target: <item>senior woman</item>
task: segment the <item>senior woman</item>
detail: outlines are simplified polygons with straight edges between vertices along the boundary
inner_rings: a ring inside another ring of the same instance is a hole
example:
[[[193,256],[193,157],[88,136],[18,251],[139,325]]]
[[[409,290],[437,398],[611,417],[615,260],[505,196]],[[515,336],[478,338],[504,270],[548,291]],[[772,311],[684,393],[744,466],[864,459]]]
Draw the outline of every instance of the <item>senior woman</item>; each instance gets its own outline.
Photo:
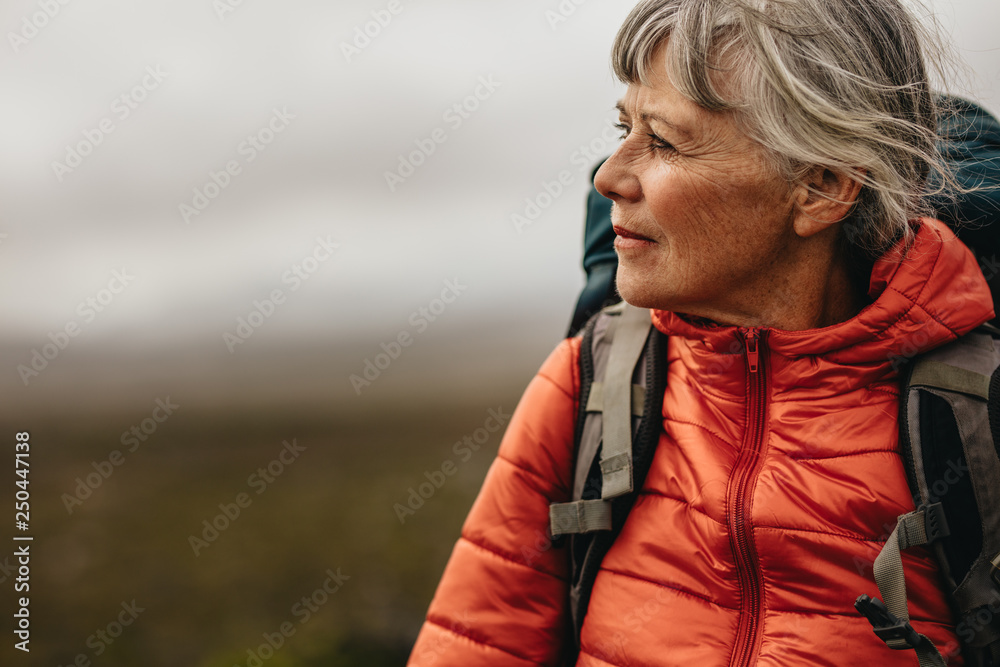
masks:
[[[653,325],[669,337],[662,425],[652,465],[626,524],[600,565],[577,645],[569,629],[567,549],[549,541],[549,504],[568,501],[573,484],[574,428],[578,412],[580,338],[567,339],[556,348],[522,398],[452,555],[411,656],[410,665],[912,665],[914,652],[889,650],[852,606],[857,593],[875,589],[870,565],[897,516],[913,507],[897,445],[898,376],[892,359],[941,346],[993,317],[991,295],[973,256],[941,222],[920,215],[928,172],[944,169],[936,152],[935,109],[926,75],[919,27],[897,0],[644,0],[633,10],[616,37],[612,57],[615,74],[629,87],[618,105],[624,141],[596,174],[595,187],[613,202],[619,290],[626,303],[652,309]],[[954,627],[933,557],[918,547],[904,554],[912,626],[933,641],[952,664],[960,664]]]

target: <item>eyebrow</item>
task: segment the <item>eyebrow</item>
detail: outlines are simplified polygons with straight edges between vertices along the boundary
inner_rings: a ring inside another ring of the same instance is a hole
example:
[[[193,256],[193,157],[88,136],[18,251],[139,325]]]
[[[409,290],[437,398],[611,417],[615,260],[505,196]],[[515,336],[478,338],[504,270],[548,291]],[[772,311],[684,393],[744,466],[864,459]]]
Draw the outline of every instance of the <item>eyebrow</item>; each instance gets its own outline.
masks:
[[[657,121],[686,136],[690,136],[691,132],[679,126],[675,123],[660,115],[648,112],[640,112],[640,118],[643,122],[647,122],[651,120]],[[614,107],[620,113],[626,116],[630,116],[624,105],[620,100]]]

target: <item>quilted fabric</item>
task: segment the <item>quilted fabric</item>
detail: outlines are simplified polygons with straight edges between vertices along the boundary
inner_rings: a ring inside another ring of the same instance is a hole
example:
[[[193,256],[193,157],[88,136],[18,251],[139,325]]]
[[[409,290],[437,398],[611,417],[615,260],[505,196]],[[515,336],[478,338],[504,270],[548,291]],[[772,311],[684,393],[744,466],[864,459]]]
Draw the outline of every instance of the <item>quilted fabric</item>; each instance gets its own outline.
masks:
[[[740,329],[692,320],[671,312],[652,311],[654,325],[669,336],[667,388],[663,400],[663,428],[651,469],[624,529],[601,565],[582,632],[578,666],[735,665],[780,666],[917,665],[914,652],[887,649],[852,605],[858,594],[877,595],[871,565],[899,515],[913,508],[897,443],[898,373],[900,361],[959,337],[993,316],[991,296],[973,256],[941,222],[924,218],[908,251],[896,248],[875,264],[870,283],[871,304],[847,322],[815,330]],[[573,650],[568,628],[568,563],[565,548],[552,548],[547,532],[548,504],[570,499],[580,339],[568,339],[555,349],[525,392],[450,559],[408,664],[415,666],[562,665]],[[929,636],[953,665],[962,664],[949,609],[938,583],[936,563],[925,548],[904,551],[911,620],[917,631]],[[747,338],[758,340],[758,369],[750,372]]]

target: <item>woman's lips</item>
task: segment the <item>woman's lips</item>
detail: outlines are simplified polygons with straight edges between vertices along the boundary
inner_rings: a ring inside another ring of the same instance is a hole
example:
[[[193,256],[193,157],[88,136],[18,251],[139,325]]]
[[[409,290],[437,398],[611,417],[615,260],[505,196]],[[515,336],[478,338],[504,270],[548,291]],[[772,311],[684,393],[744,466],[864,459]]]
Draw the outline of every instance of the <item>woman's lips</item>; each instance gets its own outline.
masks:
[[[619,250],[634,249],[651,246],[655,241],[616,225],[612,227],[616,235],[614,243],[615,248]]]

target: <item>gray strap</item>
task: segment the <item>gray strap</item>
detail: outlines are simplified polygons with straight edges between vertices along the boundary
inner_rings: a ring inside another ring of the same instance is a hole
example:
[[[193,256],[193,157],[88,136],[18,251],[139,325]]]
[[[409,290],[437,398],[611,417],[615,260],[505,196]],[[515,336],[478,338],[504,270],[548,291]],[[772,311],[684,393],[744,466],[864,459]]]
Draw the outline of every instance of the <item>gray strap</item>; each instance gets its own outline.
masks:
[[[591,385],[591,389],[586,407],[586,412],[603,412],[603,383],[594,381]],[[632,385],[631,406],[631,415],[637,417],[641,417],[644,409],[645,395],[645,386],[634,384]]]
[[[921,509],[899,517],[897,525],[883,547],[874,563],[874,577],[885,605],[889,612],[903,622],[908,624],[909,620],[904,571],[900,553],[900,549],[927,543],[925,512]],[[937,650],[926,636],[918,634],[919,643],[914,647],[904,638],[888,638],[883,640],[889,647],[895,649],[915,648],[920,667],[945,667],[945,662]]]
[[[580,500],[584,498],[590,478],[590,473],[594,463],[599,460],[603,425],[603,412],[585,412],[587,407],[583,406],[584,413],[574,471],[574,482],[571,496],[568,500]],[[603,380],[606,372],[607,362],[612,342],[620,320],[621,308],[612,313],[610,308],[606,308],[592,324],[590,348],[592,374],[593,380]],[[581,356],[586,355],[586,350],[581,349]]]
[[[947,667],[946,663],[939,652],[930,640],[924,635],[918,635],[920,641],[914,649],[917,655],[920,667]]]
[[[559,503],[550,504],[550,529],[553,536],[583,533],[599,530],[608,530],[612,529],[611,512],[611,503],[603,500],[580,500],[575,502]]]
[[[900,516],[896,526],[874,562],[874,576],[883,600],[889,611],[903,621],[909,621],[904,574],[900,551],[901,545],[901,533],[904,538],[907,546],[926,543],[926,536],[921,542],[920,535],[923,531],[923,512],[916,511]]]
[[[632,376],[637,362],[641,355],[652,324],[649,310],[627,306],[623,312],[610,350],[603,386],[603,415],[604,421],[601,466],[603,476],[602,498],[606,500],[633,492],[631,419],[632,411]]]
[[[948,364],[932,361],[918,362],[914,369],[910,381],[910,385],[925,386],[953,391],[980,397],[984,400],[988,400],[990,380],[989,376]]]

